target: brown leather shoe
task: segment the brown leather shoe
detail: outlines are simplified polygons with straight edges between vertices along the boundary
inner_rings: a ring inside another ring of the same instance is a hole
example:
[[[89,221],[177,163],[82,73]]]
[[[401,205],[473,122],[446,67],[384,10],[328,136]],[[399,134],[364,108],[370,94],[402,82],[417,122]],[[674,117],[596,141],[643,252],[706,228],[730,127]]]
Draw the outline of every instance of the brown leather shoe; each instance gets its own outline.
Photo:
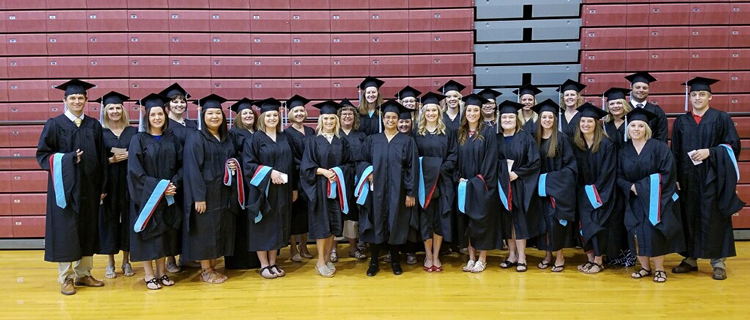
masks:
[[[698,271],[698,267],[696,266],[692,266],[684,262],[681,262],[677,267],[672,268],[672,273],[678,274],[691,272]]]
[[[104,283],[101,281],[97,280],[91,276],[83,276],[85,277],[78,278],[76,279],[75,284],[76,286],[97,287],[103,287]]]
[[[73,279],[66,279],[64,283],[61,286],[61,293],[64,295],[72,295],[76,294],[76,290],[74,286]]]
[[[712,278],[715,280],[723,280],[727,279],[726,269],[717,267],[713,269],[713,273]]]

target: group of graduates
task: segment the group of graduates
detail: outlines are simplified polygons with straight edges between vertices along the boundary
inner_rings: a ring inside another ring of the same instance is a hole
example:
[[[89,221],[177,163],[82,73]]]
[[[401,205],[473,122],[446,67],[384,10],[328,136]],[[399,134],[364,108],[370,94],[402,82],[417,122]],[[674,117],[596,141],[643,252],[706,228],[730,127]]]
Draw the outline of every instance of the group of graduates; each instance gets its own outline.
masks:
[[[123,250],[122,274],[134,275],[130,261],[143,262],[145,285],[153,291],[176,283],[167,275],[189,266],[200,267],[202,281],[222,284],[228,277],[216,269],[216,260],[224,256],[227,269],[259,268],[260,277],[271,279],[286,276],[278,261],[278,251],[290,244],[293,262],[312,257],[306,247],[307,236],[317,243],[316,274],[333,278],[338,260],[335,237],[342,236],[350,240],[349,256],[365,261],[367,245],[370,258],[367,276],[377,275],[381,250],[395,275],[401,274],[401,252],[407,253],[407,263],[416,263],[415,251],[425,250],[424,272],[443,272],[440,255],[453,248],[469,255],[464,272],[481,273],[487,266],[487,251],[508,248],[509,254],[500,267],[527,272],[526,245],[547,252],[536,268],[562,272],[565,266],[564,248],[583,247],[588,260],[576,269],[589,275],[604,271],[606,262],[632,266],[636,256],[641,268],[630,277],[667,281],[663,259],[667,253],[681,253],[685,258],[672,273],[696,272],[698,258],[711,259],[714,280],[726,279],[725,258],[735,255],[731,216],[745,205],[736,195],[740,141],[729,114],[710,107],[712,79],[698,77],[686,82],[686,112],[675,120],[669,147],[667,118],[660,107],[647,101],[650,86],[657,79],[643,71],[626,77],[631,88],[613,88],[603,93],[601,108],[582,100],[583,84],[569,79],[558,88],[560,100],[535,101],[541,90],[530,84],[516,90],[517,100],[499,103],[500,92],[488,89],[462,97],[463,84],[450,80],[437,92],[422,93],[408,85],[391,100],[380,95],[383,80],[367,77],[359,86],[359,104],[329,100],[313,105],[320,110],[316,130],[306,126],[308,99],[297,95],[285,101],[241,99],[230,106],[229,130],[221,96],[213,94],[191,102],[199,106],[197,121],[187,119],[188,92],[178,84],[139,99],[139,126],[133,128],[122,104],[130,98],[114,91],[94,100],[102,105],[99,121],[83,114],[92,84],[75,79],[56,87],[64,91],[65,113],[47,121],[38,143],[37,160],[49,173],[45,252],[45,261],[58,262],[62,294],[76,294],[76,286],[101,287],[104,283],[91,277],[93,253],[110,255],[105,277],[116,278],[114,255]]]

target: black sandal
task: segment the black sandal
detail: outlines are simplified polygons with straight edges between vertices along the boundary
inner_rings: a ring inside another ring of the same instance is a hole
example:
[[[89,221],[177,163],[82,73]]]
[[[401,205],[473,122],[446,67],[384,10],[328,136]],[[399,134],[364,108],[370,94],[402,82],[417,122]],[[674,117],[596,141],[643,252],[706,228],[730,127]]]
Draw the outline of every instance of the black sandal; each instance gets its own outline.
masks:
[[[586,274],[597,274],[603,271],[604,271],[604,267],[601,265],[594,262],[591,262],[591,266],[583,271]],[[598,271],[595,272],[591,271],[594,267],[598,267]]]
[[[539,269],[546,269],[550,266],[551,262],[552,261],[548,261],[542,260],[537,267]]]
[[[525,272],[527,271],[528,267],[526,263],[517,263],[516,267],[516,271],[519,272]]]
[[[563,265],[555,265],[551,268],[551,272],[555,272],[556,273],[562,272],[564,269],[565,264],[561,264]]]
[[[273,270],[271,266],[267,266],[260,269],[260,274],[263,278],[268,279],[274,279],[278,277],[278,276]],[[267,270],[269,274],[268,276],[264,275],[264,271],[265,271]]]
[[[581,272],[585,272],[585,270],[588,270],[594,263],[590,261],[586,261],[583,265],[579,265],[577,269],[577,270]]]
[[[147,288],[151,290],[158,290],[162,288],[163,287],[159,284],[159,280],[155,277],[150,280],[145,280],[144,278]],[[156,287],[154,288],[150,287],[149,284],[152,284]]]
[[[507,269],[515,266],[519,263],[515,262],[514,262],[507,260],[506,260],[500,264],[500,267],[504,269]]]
[[[635,272],[631,274],[631,278],[636,279],[641,279],[645,277],[650,276],[652,273],[652,271],[648,269],[642,268],[637,272]],[[644,271],[647,273],[642,273]]]
[[[269,268],[273,268],[274,269],[277,276],[278,277],[284,277],[285,275],[285,271],[278,267],[278,265],[271,265],[273,266],[269,266]]]
[[[175,284],[172,280],[171,285],[170,282],[171,280],[166,274],[159,278],[159,280],[163,286],[172,286]]]
[[[667,275],[665,271],[661,270],[657,270],[656,272],[655,270],[655,275],[653,279],[654,282],[659,283],[665,283],[667,280]]]

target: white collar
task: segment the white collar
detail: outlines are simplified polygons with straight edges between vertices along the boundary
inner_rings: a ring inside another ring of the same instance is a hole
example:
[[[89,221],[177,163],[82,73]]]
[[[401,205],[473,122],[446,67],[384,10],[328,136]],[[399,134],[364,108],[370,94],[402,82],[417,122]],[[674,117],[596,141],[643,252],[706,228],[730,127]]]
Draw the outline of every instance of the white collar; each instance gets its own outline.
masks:
[[[84,118],[84,113],[82,113],[80,117],[76,117],[75,115],[70,112],[70,110],[66,110],[64,114],[70,120],[74,122],[76,119],[80,119],[82,122]]]
[[[637,104],[638,106],[639,102],[637,102],[633,99],[630,100],[631,105],[633,108],[637,108]],[[646,101],[642,102],[639,103],[641,104],[642,104],[644,108],[648,102]]]

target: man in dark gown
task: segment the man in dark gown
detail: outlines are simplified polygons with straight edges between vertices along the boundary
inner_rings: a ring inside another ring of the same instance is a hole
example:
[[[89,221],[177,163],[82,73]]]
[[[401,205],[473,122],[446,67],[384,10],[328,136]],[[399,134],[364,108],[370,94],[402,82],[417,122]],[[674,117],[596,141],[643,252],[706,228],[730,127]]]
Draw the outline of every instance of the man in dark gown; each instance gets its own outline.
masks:
[[[698,270],[697,258],[711,259],[714,280],[723,280],[727,278],[726,272],[725,259],[736,255],[731,216],[745,205],[736,195],[736,185],[739,178],[737,163],[741,149],[740,140],[731,117],[725,112],[709,107],[712,96],[710,85],[718,80],[697,77],[685,83],[689,88],[689,98],[692,110],[678,117],[674,124],[672,136],[672,150],[677,163],[678,191],[683,202],[681,215],[686,241],[687,252],[682,253],[686,258],[676,267],[672,269],[673,273],[686,273]]]
[[[93,278],[90,272],[93,266],[93,254],[99,250],[98,218],[100,201],[106,196],[103,192],[107,177],[105,168],[107,163],[106,154],[103,149],[102,127],[98,121],[83,114],[87,101],[86,91],[95,85],[74,79],[55,87],[64,91],[65,113],[47,121],[39,140],[36,156],[40,167],[49,172],[47,198],[45,244],[45,261],[59,262],[59,280],[62,294],[71,295],[77,293],[74,286],[102,287],[104,283]]]
[[[647,101],[650,89],[650,84],[658,80],[652,76],[647,72],[638,72],[625,77],[631,84],[630,104],[634,108],[642,108],[656,115],[656,117],[649,121],[649,125],[652,130],[652,137],[663,142],[667,142],[668,134],[668,123],[666,115],[660,106]]]

